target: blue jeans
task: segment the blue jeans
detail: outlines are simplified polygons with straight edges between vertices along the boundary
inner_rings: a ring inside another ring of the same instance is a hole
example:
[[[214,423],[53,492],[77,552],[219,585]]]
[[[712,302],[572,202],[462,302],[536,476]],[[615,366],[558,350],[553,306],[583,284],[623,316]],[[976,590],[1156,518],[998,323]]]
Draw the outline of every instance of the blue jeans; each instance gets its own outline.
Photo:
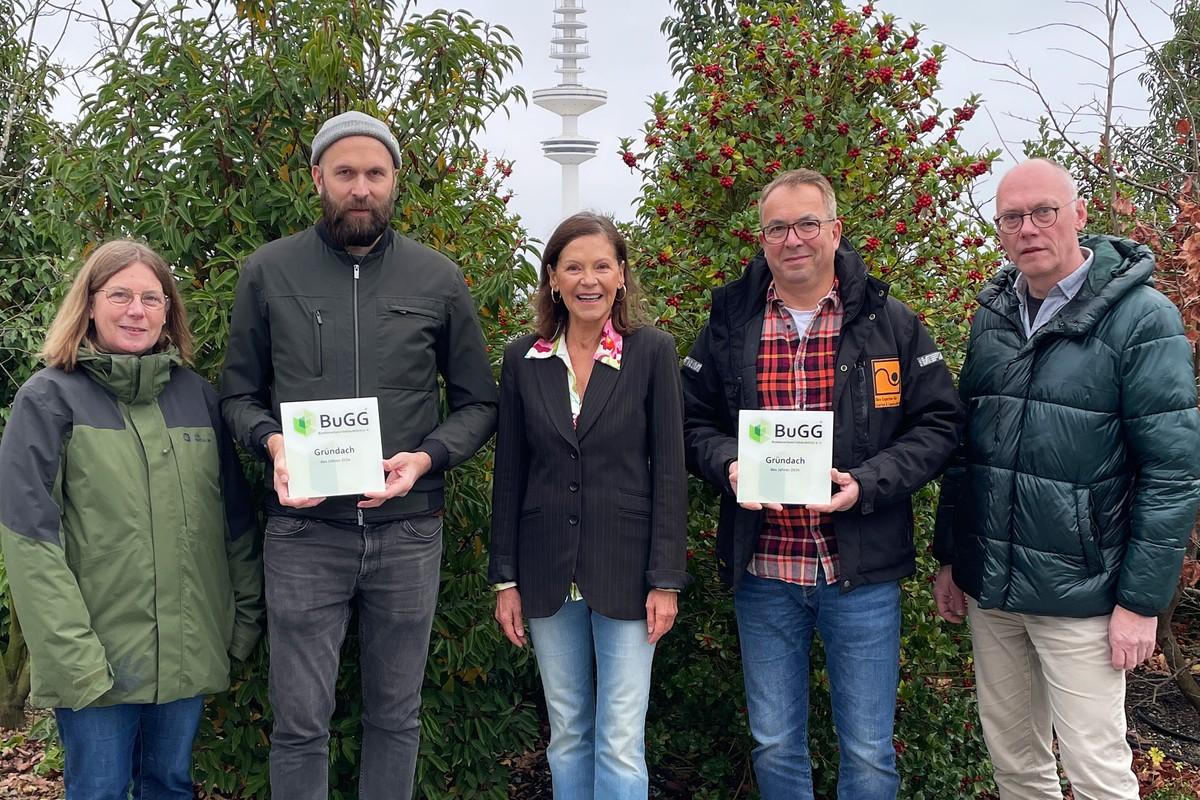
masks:
[[[648,644],[645,620],[615,620],[592,611],[584,601],[568,601],[551,617],[528,620],[546,700],[552,737],[547,750],[555,800],[644,800],[648,797],[649,778],[644,756],[644,726],[647,709],[654,645]]]
[[[420,696],[439,584],[442,543],[440,515],[425,515],[388,523],[354,526],[331,525],[322,521],[280,516],[269,516],[265,533],[264,562],[270,658],[268,692],[274,715],[269,763],[272,797],[278,800],[324,800],[328,799],[329,727],[334,708],[340,653],[353,605],[357,607],[363,711],[363,727],[358,796],[361,800],[406,800],[411,796],[419,741]]]
[[[132,800],[191,800],[193,793],[191,774],[192,749],[203,708],[203,696],[161,704],[123,704],[104,707],[89,707],[76,711],[65,708],[53,709],[65,754],[64,782],[67,800],[127,800],[132,789]]]
[[[825,648],[834,722],[840,752],[838,790],[839,800],[895,800],[899,786],[893,742],[893,729],[898,678],[900,614],[898,582],[865,585],[843,594],[837,586],[826,585],[821,575],[818,587],[804,587],[745,574],[734,597],[751,731],[757,744],[751,756],[763,800],[812,800],[813,792],[808,734],[808,693],[811,639],[815,628]]]

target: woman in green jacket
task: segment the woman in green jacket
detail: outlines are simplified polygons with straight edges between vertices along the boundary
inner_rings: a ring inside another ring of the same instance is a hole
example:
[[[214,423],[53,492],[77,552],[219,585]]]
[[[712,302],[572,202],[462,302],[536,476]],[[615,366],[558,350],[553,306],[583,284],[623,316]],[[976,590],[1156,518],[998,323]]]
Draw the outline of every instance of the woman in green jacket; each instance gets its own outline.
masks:
[[[65,783],[68,800],[125,800],[132,785],[137,798],[191,799],[191,750],[206,695],[228,688],[230,658],[246,658],[259,637],[262,614],[261,574],[253,514],[245,483],[210,384],[186,367],[192,348],[184,306],[169,267],[152,249],[132,241],[112,241],[97,247],[84,264],[53,321],[41,355],[48,365],[19,389],[0,446],[0,536],[16,611],[29,645],[34,705],[53,708],[65,750]]]

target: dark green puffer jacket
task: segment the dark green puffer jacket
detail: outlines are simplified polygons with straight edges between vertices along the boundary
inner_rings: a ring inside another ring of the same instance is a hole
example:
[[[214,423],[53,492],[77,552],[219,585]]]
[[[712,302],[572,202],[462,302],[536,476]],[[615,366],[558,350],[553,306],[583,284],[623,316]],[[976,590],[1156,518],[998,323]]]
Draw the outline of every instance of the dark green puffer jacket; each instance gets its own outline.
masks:
[[[262,578],[253,511],[230,437],[225,433],[215,390],[197,374],[181,366],[177,354],[103,355],[81,350],[77,370],[42,369],[19,389],[0,446],[0,536],[12,593],[31,656],[32,701],[36,706],[78,708],[126,703],[162,703],[223,690],[229,685],[229,657],[246,658],[261,632]]]
[[[955,582],[982,607],[1029,614],[1087,617],[1110,613],[1115,603],[1141,615],[1157,615],[1171,599],[1200,496],[1200,423],[1190,349],[1176,308],[1152,286],[1153,256],[1146,246],[1114,237],[1087,237],[1080,242],[1096,256],[1084,286],[1051,320],[1027,339],[1019,315],[1015,267],[1006,265],[981,293],[959,386],[969,416],[961,453],[943,481],[935,534],[935,553],[943,564],[952,563]]]

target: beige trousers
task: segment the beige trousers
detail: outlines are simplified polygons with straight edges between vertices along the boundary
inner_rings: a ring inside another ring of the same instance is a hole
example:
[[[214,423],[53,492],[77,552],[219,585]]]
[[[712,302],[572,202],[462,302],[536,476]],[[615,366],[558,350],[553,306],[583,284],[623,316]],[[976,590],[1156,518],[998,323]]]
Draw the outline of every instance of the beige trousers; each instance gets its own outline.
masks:
[[[1001,800],[1062,800],[1052,743],[1053,734],[1057,734],[1063,767],[1078,800],[1138,800],[1138,782],[1131,769],[1132,755],[1125,738],[1125,673],[1111,667],[1107,616],[1080,619],[1029,615],[981,609],[968,597],[968,615],[971,626],[980,717]]]

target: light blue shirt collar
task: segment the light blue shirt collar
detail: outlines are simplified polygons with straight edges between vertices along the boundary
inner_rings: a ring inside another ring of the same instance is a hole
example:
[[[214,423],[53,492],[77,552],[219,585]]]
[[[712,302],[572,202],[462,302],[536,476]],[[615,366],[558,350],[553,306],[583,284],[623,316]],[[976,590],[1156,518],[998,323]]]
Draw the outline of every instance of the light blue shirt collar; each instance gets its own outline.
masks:
[[[1062,279],[1049,290],[1032,325],[1029,321],[1027,307],[1028,283],[1024,275],[1019,273],[1014,286],[1020,306],[1020,314],[1027,336],[1046,324],[1057,312],[1077,295],[1085,282],[1094,259],[1094,254],[1089,248],[1081,248],[1085,258],[1081,266]]]

